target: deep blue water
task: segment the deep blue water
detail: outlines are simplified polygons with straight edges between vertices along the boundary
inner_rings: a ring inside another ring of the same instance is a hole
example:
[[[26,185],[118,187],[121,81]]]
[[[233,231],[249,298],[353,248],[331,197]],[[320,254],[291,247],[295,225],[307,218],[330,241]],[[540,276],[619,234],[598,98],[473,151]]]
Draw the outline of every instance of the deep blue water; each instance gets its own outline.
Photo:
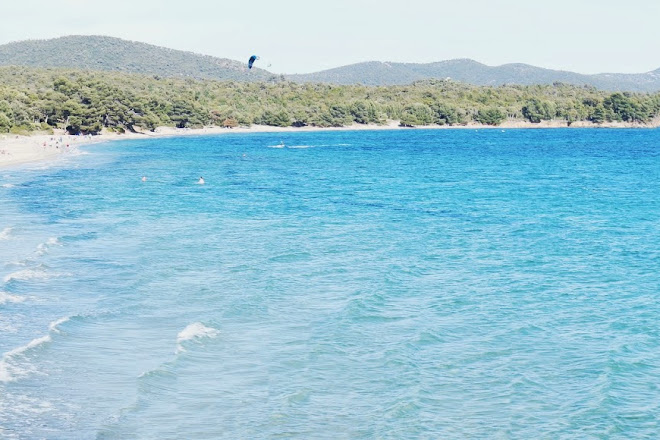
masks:
[[[34,166],[0,172],[0,439],[313,439],[492,439],[660,438],[660,130],[505,130],[493,129],[249,134],[125,141],[88,147],[90,154],[70,158],[52,167]]]

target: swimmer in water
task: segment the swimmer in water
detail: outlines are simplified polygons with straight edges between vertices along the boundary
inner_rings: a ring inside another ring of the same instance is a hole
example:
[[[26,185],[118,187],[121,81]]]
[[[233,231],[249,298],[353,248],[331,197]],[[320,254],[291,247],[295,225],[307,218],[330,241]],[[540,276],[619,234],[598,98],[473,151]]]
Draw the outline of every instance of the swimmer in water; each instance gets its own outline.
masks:
[[[203,178],[203,177],[200,176],[200,177],[197,183],[201,185],[205,184],[205,182]]]
[[[147,180],[146,176],[142,176],[141,180],[142,182],[146,182]]]

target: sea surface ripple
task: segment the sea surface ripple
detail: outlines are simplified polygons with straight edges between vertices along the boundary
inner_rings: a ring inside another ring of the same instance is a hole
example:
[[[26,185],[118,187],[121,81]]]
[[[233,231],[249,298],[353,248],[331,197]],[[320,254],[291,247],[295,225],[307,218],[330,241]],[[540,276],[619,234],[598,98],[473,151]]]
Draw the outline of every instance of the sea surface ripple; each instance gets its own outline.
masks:
[[[444,130],[244,134],[126,141],[87,147],[91,153],[54,165],[0,171],[0,439],[137,439],[228,438],[427,439],[502,438],[511,439],[660,438],[660,130]]]

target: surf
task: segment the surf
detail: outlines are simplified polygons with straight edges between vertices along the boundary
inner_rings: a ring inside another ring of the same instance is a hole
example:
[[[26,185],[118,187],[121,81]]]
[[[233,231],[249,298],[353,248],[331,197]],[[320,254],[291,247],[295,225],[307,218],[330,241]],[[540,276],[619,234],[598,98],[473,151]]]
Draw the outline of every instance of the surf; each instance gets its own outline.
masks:
[[[0,382],[12,382],[34,373],[37,371],[37,367],[25,359],[25,355],[29,352],[52,342],[53,334],[60,334],[59,326],[67,322],[70,318],[64,317],[50,323],[48,327],[48,334],[34,339],[30,341],[26,344],[13,349],[3,354],[2,358],[0,358]]]

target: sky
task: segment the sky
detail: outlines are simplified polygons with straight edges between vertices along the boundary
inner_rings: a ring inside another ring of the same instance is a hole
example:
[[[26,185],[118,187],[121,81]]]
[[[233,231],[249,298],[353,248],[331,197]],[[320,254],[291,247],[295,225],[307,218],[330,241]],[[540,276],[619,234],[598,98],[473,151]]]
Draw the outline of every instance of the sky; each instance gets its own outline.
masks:
[[[0,0],[0,44],[29,39],[43,39],[69,35],[106,35],[235,60],[246,60],[252,54],[260,55],[262,66],[275,73],[307,73],[364,61],[383,61],[423,63],[468,57],[491,66],[519,62],[549,68],[586,73],[642,73],[660,68],[660,0],[557,0],[544,2],[531,0],[323,0],[103,0]]]

